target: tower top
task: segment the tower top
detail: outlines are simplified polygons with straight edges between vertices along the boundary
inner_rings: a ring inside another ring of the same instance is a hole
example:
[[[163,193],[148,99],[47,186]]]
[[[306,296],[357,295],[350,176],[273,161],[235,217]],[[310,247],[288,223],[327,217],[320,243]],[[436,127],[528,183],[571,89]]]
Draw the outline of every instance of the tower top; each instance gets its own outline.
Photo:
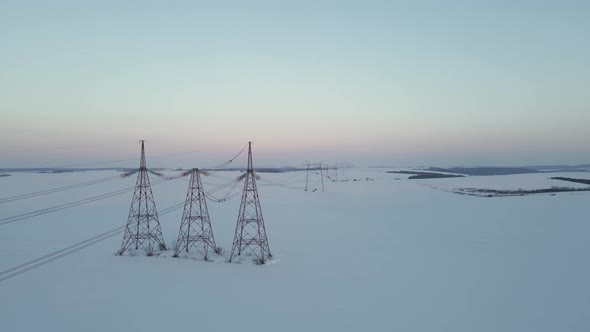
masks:
[[[247,172],[249,173],[253,173],[253,169],[252,154],[252,146],[251,148],[252,143],[250,140],[248,143],[248,157]]]
[[[147,169],[145,157],[145,153],[144,140],[140,140],[141,144],[141,149],[140,166],[140,170],[144,170]]]

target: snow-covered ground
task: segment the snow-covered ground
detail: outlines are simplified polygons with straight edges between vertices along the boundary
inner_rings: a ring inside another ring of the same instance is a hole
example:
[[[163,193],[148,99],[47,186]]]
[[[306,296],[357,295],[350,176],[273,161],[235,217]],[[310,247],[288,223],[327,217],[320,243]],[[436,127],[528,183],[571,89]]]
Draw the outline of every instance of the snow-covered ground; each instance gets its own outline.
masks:
[[[338,175],[347,182],[327,183],[322,193],[318,175],[310,175],[310,189],[317,188],[318,192],[304,191],[306,173],[260,174],[259,189],[270,245],[274,258],[270,265],[257,266],[246,260],[239,264],[226,263],[222,257],[213,262],[171,258],[168,254],[157,257],[120,257],[114,255],[121,243],[120,235],[0,283],[0,315],[3,331],[168,331],[189,330],[222,331],[408,331],[590,331],[590,250],[588,212],[590,193],[566,193],[489,199],[453,194],[443,190],[466,187],[505,189],[531,189],[559,186],[584,187],[578,184],[546,179],[555,176],[590,178],[587,173],[539,174],[418,180],[407,180],[405,175],[385,173],[388,169],[350,169]],[[0,226],[0,271],[125,224],[132,192],[93,203]],[[0,205],[0,218],[11,216],[133,186],[136,178],[131,177]],[[0,198],[117,175],[111,171],[52,174],[17,173],[0,179]],[[238,197],[223,203],[208,203],[216,242],[229,254],[239,205]],[[176,180],[153,186],[159,211],[185,200],[187,180]],[[182,213],[181,209],[160,218],[164,237],[170,245],[176,238]],[[203,180],[210,188],[236,177],[238,173],[223,172]]]

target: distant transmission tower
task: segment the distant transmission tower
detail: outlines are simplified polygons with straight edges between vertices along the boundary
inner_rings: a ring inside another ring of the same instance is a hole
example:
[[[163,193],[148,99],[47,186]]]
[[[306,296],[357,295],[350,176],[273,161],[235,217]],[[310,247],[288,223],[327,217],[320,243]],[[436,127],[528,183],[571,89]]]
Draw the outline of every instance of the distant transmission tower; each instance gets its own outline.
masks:
[[[308,191],[308,183],[309,177],[310,165],[309,161],[306,161],[307,164],[306,177],[305,191]]]
[[[145,155],[144,141],[141,139],[141,153],[140,168],[132,172],[128,173],[128,175],[139,172],[126,226],[123,240],[121,248],[118,252],[118,255],[123,255],[131,246],[136,250],[142,248],[150,257],[154,252],[154,246],[157,245],[157,249],[161,250],[165,250],[166,248],[162,234],[155,203],[148,175],[148,170],[146,166]]]
[[[253,170],[251,142],[249,142],[248,157],[248,165],[246,174],[242,175],[245,180],[240,209],[236,226],[233,244],[229,261],[231,262],[236,256],[240,256],[247,249],[255,255],[257,264],[262,264],[267,260],[272,257],[269,246],[256,185],[256,177]]]
[[[324,161],[321,161],[320,164],[320,176],[321,178],[322,192],[326,191],[324,189],[324,180],[323,169],[323,165],[322,165]]]
[[[187,194],[181,223],[174,256],[177,257],[183,252],[188,254],[193,248],[202,256],[204,260],[209,260],[209,251],[218,252],[213,234],[206,202],[206,198],[204,193],[200,174],[207,175],[207,173],[194,167],[191,171],[185,173],[185,175],[191,174],[188,190]]]

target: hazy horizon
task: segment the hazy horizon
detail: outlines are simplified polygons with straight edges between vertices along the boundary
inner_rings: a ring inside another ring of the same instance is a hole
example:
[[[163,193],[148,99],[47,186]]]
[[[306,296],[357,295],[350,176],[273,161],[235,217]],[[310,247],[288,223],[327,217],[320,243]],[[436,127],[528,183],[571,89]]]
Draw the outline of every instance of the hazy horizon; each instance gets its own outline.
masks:
[[[206,3],[182,1],[167,2],[67,1],[39,2],[3,1],[0,5],[0,37],[3,41],[0,83],[0,167],[52,167],[132,158],[139,155],[138,139],[147,139],[148,164],[153,167],[211,166],[234,156],[248,140],[253,140],[256,166],[297,166],[307,161],[346,162],[360,166],[513,166],[590,163],[588,89],[590,85],[589,2],[496,1],[492,3],[449,2],[327,1]],[[149,157],[189,151],[199,152],[154,159]],[[133,167],[132,161],[111,166]]]

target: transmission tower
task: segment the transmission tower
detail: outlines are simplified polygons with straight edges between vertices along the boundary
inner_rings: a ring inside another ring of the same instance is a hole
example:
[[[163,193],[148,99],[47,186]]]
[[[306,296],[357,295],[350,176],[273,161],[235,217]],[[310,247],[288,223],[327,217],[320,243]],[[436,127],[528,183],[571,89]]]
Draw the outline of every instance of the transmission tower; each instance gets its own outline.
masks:
[[[196,168],[195,168],[185,174],[191,174],[188,190],[187,194],[181,223],[174,256],[178,257],[183,250],[187,255],[193,248],[202,256],[205,261],[209,260],[209,251],[218,252],[215,242],[211,225],[201,178],[201,174],[206,175],[208,174]]]
[[[139,173],[137,179],[124,236],[121,248],[118,252],[118,255],[122,255],[132,246],[135,250],[142,249],[150,256],[154,254],[154,246],[157,245],[159,250],[165,250],[166,248],[162,234],[155,203],[148,175],[148,170],[146,166],[145,155],[144,141],[141,139],[141,151],[140,168],[135,171]],[[133,171],[128,174],[133,174]]]
[[[310,165],[309,161],[306,161],[307,164],[306,177],[305,191],[308,191],[308,183],[309,177]]]
[[[245,180],[240,209],[237,221],[232,249],[229,261],[231,262],[235,257],[239,256],[248,249],[256,258],[257,264],[262,264],[268,259],[272,257],[269,246],[256,185],[256,177],[253,170],[251,142],[249,142],[248,157],[248,165],[246,173],[242,176]]]
[[[323,169],[323,165],[321,165],[325,162],[323,161],[321,161],[320,164],[320,176],[321,178],[322,192],[326,191],[324,189],[324,180]]]

